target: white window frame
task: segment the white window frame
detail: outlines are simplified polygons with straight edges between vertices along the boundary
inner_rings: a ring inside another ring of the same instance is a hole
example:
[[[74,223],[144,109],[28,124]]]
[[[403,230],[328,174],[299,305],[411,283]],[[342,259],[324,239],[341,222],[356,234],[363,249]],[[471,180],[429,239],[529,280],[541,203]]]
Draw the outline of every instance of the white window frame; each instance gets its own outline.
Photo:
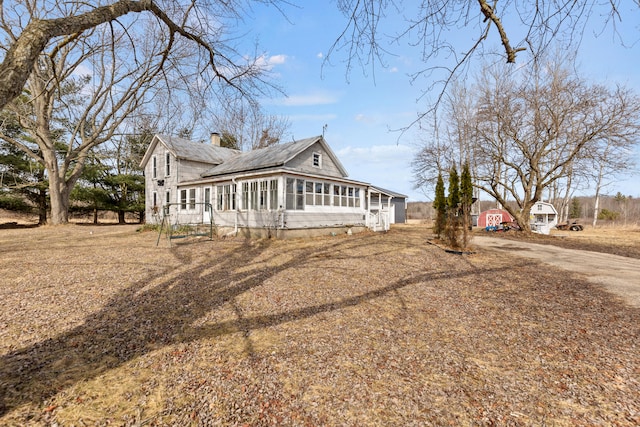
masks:
[[[322,153],[317,152],[313,152],[312,155],[312,163],[313,167],[321,168],[322,166]]]
[[[305,203],[304,197],[305,181],[304,179],[287,177],[285,183],[285,208],[288,210],[304,210]]]
[[[241,210],[248,211],[250,208],[250,203],[249,182],[247,181],[243,182],[242,181],[241,190],[242,193],[241,198]]]
[[[260,180],[259,183],[259,201],[258,206],[259,210],[267,210],[268,208],[268,184],[269,184],[267,180]]]
[[[210,212],[211,196],[211,187],[206,187],[204,188],[203,197],[203,202],[205,203],[204,207],[206,212]]]
[[[237,184],[222,184],[216,186],[216,196],[217,194],[215,210],[222,211],[236,210],[236,200]]]
[[[273,211],[278,209],[278,179],[271,179],[269,182],[269,209]]]
[[[190,188],[188,192],[188,209],[191,210],[195,210],[196,206],[197,194],[196,188]]]
[[[157,156],[154,155],[152,158],[152,178],[155,179],[157,178]]]
[[[180,210],[186,210],[188,205],[187,194],[187,189],[181,189],[179,193],[179,204]]]
[[[171,154],[170,152],[166,152],[165,155],[165,176],[170,176],[171,172]]]

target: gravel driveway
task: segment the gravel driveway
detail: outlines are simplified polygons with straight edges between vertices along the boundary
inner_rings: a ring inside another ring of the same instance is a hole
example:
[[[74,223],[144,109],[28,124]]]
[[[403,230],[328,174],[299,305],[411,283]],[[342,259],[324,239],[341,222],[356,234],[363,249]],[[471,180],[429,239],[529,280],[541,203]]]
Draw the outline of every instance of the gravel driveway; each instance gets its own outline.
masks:
[[[477,246],[482,248],[500,251],[508,251],[510,255],[535,259],[547,264],[566,270],[582,274],[589,281],[603,285],[607,290],[618,295],[631,305],[640,308],[640,263],[637,259],[614,255],[587,251],[562,248],[551,245],[540,244],[483,236],[475,236],[473,242]]]

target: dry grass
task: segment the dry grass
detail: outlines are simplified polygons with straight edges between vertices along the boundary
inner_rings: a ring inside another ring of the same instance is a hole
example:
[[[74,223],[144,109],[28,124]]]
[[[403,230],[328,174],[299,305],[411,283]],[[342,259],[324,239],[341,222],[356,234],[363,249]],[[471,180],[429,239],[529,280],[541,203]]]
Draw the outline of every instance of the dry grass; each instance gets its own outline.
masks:
[[[0,358],[0,424],[7,425],[354,425],[609,425],[632,426],[640,424],[640,313],[594,285],[528,261],[516,265],[480,254],[467,257],[449,254],[425,243],[429,230],[419,226],[396,227],[389,234],[366,234],[291,241],[185,241],[169,249],[164,241],[156,249],[154,233],[136,233],[133,226],[69,226],[0,231]]]

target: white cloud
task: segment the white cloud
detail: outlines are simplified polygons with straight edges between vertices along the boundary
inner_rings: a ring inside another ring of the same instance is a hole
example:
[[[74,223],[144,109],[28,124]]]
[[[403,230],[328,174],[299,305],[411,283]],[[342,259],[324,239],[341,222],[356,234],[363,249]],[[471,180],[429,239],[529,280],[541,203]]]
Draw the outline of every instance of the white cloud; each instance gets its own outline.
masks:
[[[287,57],[288,56],[280,54],[282,55],[274,55],[268,58],[268,63],[272,65],[278,65],[283,64],[287,61]]]
[[[271,70],[274,66],[283,64],[287,61],[288,57],[285,55],[281,54],[280,55],[264,56],[266,55],[261,56],[256,60],[256,64],[261,68],[267,70]]]
[[[325,58],[324,57],[324,56],[322,52],[318,52],[320,53],[317,53],[316,57],[319,59]]]

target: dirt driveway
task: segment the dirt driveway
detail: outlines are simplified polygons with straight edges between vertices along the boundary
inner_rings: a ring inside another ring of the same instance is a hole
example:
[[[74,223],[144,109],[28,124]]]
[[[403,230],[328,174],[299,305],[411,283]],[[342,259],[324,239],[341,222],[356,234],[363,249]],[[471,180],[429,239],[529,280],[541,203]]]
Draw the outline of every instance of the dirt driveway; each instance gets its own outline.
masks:
[[[535,259],[547,264],[566,270],[582,274],[589,281],[603,285],[607,290],[620,296],[629,304],[636,307],[640,307],[640,263],[638,259],[589,251],[561,248],[556,246],[532,243],[485,236],[475,236],[473,242],[477,246],[482,248],[509,252],[510,255]]]

